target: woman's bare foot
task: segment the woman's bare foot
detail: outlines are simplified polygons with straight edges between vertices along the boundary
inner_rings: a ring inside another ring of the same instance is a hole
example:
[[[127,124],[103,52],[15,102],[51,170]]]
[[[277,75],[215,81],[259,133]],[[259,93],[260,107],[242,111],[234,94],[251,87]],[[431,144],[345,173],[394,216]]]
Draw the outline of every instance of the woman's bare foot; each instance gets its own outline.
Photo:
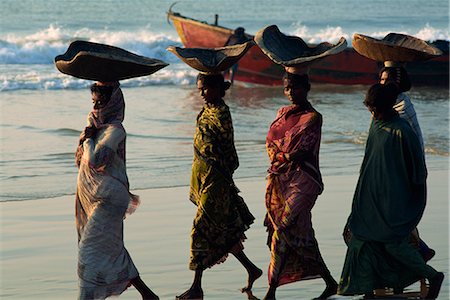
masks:
[[[159,300],[159,297],[144,283],[140,277],[141,276],[137,276],[137,277],[131,280],[130,283],[138,290],[141,295],[143,300]]]
[[[202,300],[203,298],[203,291],[200,287],[200,289],[190,288],[190,289],[186,291],[180,295],[175,298],[176,300],[189,299],[198,299]]]
[[[444,279],[444,275],[442,272],[438,272],[434,277],[429,280],[430,283],[429,288],[428,294],[425,299],[435,299],[438,297],[441,286]]]
[[[159,298],[155,293],[150,290],[149,293],[147,293],[141,297],[143,297],[143,300],[159,300]]]
[[[251,291],[253,284],[263,273],[262,269],[256,268],[250,272],[248,278],[247,286],[243,287],[241,290],[242,294],[243,293],[247,291]]]
[[[319,297],[313,299],[313,300],[326,299],[331,296],[336,294],[337,293],[337,289],[338,287],[337,283],[332,283],[334,284],[327,285],[326,289],[325,289]]]
[[[262,299],[265,300],[276,300],[275,295],[276,288],[273,288],[269,286],[269,288],[264,298]]]
[[[246,299],[251,300],[260,300],[260,299],[253,295],[252,291],[251,290],[247,290],[242,293],[246,293],[248,298]]]

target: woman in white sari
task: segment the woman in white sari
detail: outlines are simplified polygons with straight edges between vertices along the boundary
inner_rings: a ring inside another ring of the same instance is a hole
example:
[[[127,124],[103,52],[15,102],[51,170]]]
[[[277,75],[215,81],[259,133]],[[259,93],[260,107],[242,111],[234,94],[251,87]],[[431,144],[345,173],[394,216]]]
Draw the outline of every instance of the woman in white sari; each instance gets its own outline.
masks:
[[[98,82],[91,86],[92,98],[94,106],[87,119],[87,126],[80,136],[80,140],[76,155],[76,161],[79,171],[77,182],[76,203],[76,220],[79,250],[78,259],[79,293],[79,299],[104,299],[113,295],[119,295],[131,285],[135,286],[144,299],[159,299],[145,284],[140,278],[137,270],[123,243],[123,222],[125,215],[133,212],[139,204],[139,198],[129,192],[129,185],[126,171],[125,158],[125,143],[126,133],[122,124],[125,106],[122,92],[118,82],[104,83]]]

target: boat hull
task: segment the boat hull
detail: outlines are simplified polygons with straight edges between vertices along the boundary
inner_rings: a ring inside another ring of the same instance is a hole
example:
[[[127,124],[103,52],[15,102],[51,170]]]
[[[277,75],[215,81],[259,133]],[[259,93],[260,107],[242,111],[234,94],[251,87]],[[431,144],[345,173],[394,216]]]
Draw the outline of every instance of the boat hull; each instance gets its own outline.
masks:
[[[341,53],[326,58],[313,65],[310,69],[310,78],[311,82],[351,85],[359,84],[366,85],[375,84],[378,80],[378,73],[383,64],[359,55],[353,48],[349,47]],[[222,47],[232,33],[232,29],[195,20],[170,11],[167,16],[172,22],[184,46],[196,48],[207,48]],[[263,53],[259,47],[254,46],[240,59],[238,69],[233,80],[256,84],[271,85],[281,85],[284,70],[281,66],[274,63]],[[422,62],[407,63],[406,67],[413,86],[424,85],[449,87],[449,58],[448,53],[437,58]],[[248,35],[249,39],[254,37]]]

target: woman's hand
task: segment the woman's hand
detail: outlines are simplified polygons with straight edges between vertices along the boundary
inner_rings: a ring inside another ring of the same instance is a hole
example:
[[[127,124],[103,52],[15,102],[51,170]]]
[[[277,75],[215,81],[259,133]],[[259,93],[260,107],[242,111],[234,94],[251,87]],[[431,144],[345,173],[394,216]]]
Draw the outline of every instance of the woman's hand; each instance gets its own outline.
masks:
[[[79,143],[82,144],[86,139],[95,137],[97,131],[96,127],[92,126],[87,126],[89,127],[85,127],[85,128],[81,134]]]
[[[277,163],[278,161],[281,165],[282,164],[288,161],[288,157],[286,156],[289,154],[282,152],[278,152],[275,157],[276,157]]]
[[[78,167],[80,167],[81,160],[84,152],[84,149],[82,145],[80,144],[77,148],[75,155],[75,160],[77,168]]]
[[[94,137],[97,131],[96,127],[92,126],[88,127],[87,127],[84,129],[85,139]]]

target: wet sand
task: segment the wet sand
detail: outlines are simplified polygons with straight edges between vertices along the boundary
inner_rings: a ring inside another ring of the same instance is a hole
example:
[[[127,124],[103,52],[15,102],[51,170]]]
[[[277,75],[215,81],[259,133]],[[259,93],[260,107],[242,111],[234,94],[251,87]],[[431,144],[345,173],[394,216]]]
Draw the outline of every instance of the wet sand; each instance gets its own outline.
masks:
[[[0,203],[1,213],[1,299],[77,299],[77,276],[76,271],[77,239],[74,221],[74,196],[65,197],[20,202],[14,201]],[[188,270],[189,236],[195,208],[187,199],[188,187],[179,187],[133,191],[141,196],[142,203],[136,213],[125,220],[125,243],[144,281],[163,299],[172,299],[190,286],[193,274]],[[357,176],[324,176],[325,191],[319,198],[313,212],[313,223],[322,253],[335,279],[339,279],[346,249],[340,234],[350,210],[351,201]],[[449,299],[449,208],[448,171],[431,171],[428,180],[428,205],[419,228],[421,236],[437,253],[430,263],[436,269],[445,272],[446,276],[439,299]],[[265,273],[255,284],[252,293],[258,298],[263,298],[267,285],[266,272],[269,260],[265,229],[262,224],[265,211],[264,204],[265,178],[236,180],[242,195],[257,219],[247,234],[248,239],[245,243],[245,252]],[[247,295],[240,293],[239,288],[246,284],[246,272],[233,256],[224,263],[204,272],[203,287],[206,299],[247,299]],[[293,283],[279,288],[277,293],[278,299],[309,299],[319,295],[324,287],[322,279]],[[130,287],[119,299],[139,299],[138,291]]]

